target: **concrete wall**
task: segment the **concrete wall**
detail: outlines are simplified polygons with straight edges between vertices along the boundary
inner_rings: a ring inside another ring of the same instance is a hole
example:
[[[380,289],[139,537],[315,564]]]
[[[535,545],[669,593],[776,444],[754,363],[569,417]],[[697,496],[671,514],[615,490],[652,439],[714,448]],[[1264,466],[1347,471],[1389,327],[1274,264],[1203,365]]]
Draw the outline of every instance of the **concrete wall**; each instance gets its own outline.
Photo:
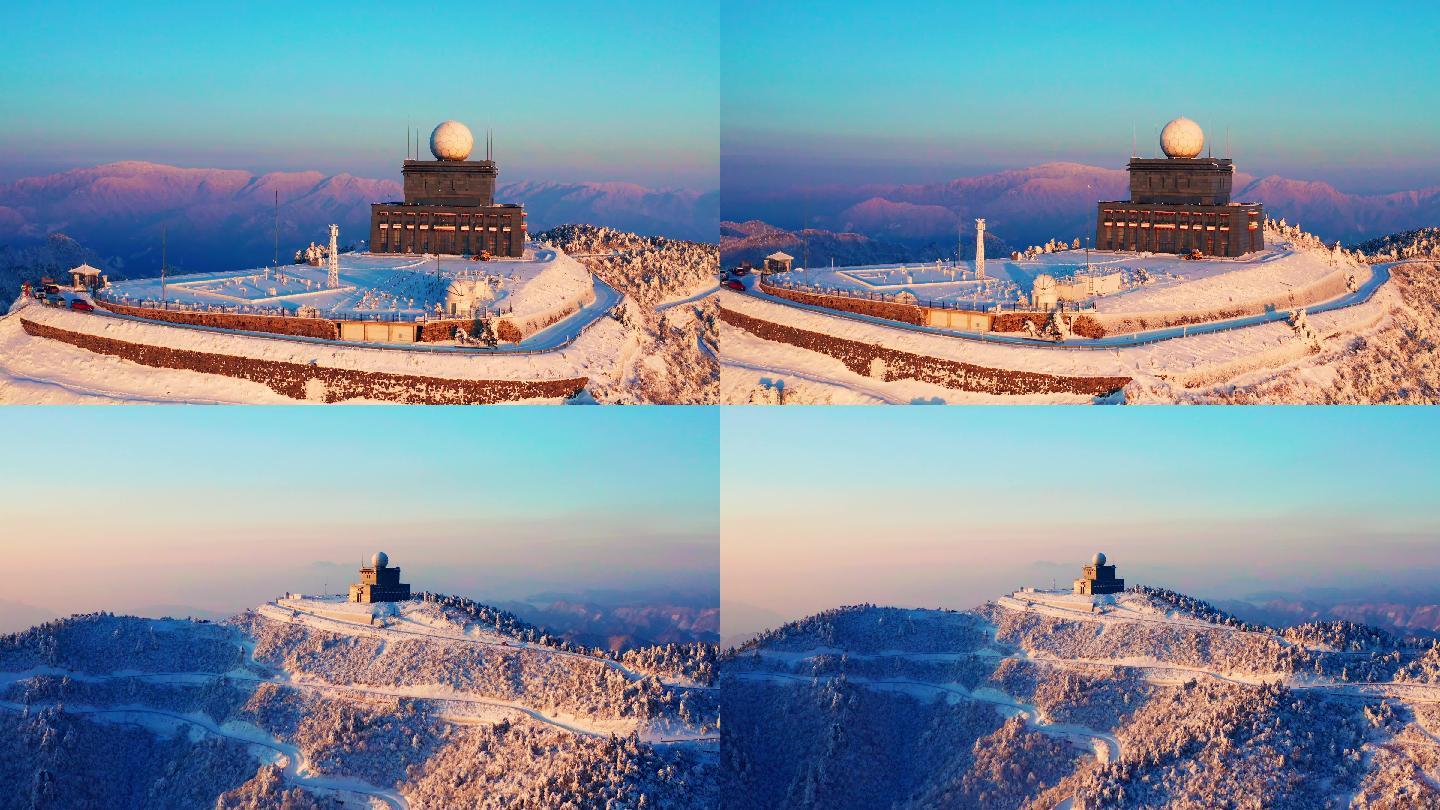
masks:
[[[156,321],[248,331],[329,339],[338,339],[339,333],[335,322],[327,319],[214,312],[196,312],[155,309],[125,305],[97,299],[97,305],[116,313]]]
[[[925,321],[924,325],[932,327],[975,332],[987,332],[992,330],[994,315],[990,313],[961,310],[953,310],[924,307]]]
[[[418,330],[416,322],[367,321],[338,321],[340,340],[375,343],[416,343]]]

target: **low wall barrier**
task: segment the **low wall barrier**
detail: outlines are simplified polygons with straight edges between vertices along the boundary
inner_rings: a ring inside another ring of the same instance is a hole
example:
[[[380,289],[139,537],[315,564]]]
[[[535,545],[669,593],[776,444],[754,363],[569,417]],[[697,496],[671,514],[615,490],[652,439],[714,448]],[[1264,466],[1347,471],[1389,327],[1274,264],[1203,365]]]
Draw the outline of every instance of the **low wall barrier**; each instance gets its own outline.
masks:
[[[264,384],[279,394],[298,400],[320,401],[331,403],[354,399],[372,399],[408,404],[489,404],[530,399],[563,399],[575,395],[589,382],[587,377],[552,380],[467,380],[326,367],[159,346],[115,339],[68,330],[33,321],[21,316],[22,329],[32,336],[52,339],[101,354],[118,357],[148,366],[215,374]]]

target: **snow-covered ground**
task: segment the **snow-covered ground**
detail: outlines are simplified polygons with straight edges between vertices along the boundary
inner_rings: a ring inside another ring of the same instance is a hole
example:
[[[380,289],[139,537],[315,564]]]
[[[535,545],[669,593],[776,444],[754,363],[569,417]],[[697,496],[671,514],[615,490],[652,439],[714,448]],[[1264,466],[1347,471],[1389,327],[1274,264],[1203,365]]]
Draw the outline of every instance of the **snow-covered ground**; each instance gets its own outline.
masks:
[[[92,614],[61,620],[4,638],[0,650],[0,724],[8,733],[7,759],[28,734],[65,736],[68,757],[50,747],[7,762],[12,773],[36,770],[39,779],[82,780],[111,765],[87,759],[84,746],[103,745],[116,725],[142,730],[180,767],[207,768],[166,745],[168,740],[222,746],[230,755],[228,770],[213,764],[193,780],[207,804],[254,774],[356,807],[483,806],[476,797],[544,795],[550,784],[609,783],[608,792],[640,796],[672,782],[709,792],[719,747],[718,701],[713,688],[673,676],[672,665],[706,678],[715,651],[702,645],[669,645],[634,649],[613,657],[568,645],[502,611],[457,598],[431,596],[402,603],[359,606],[340,597],[291,594],[221,623]],[[514,760],[534,756],[545,762],[533,771]],[[555,806],[518,800],[498,802],[505,806]],[[281,806],[278,798],[242,806]],[[140,784],[166,777],[161,775],[137,775]],[[438,786],[427,781],[432,769],[444,782]],[[668,799],[657,807],[688,807]],[[577,806],[614,806],[602,800]],[[128,785],[129,774],[112,777]]]
[[[1300,249],[1291,241],[1274,241],[1264,251],[1236,258],[1210,258],[1191,262],[1177,255],[1088,251],[1071,249],[1026,259],[986,258],[986,277],[978,278],[974,261],[947,262],[799,269],[771,276],[773,283],[893,296],[907,291],[922,301],[934,301],[980,310],[1029,299],[1037,276],[1045,274],[1063,282],[1067,278],[1120,273],[1124,281],[1118,291],[1083,297],[1077,306],[1106,314],[1183,312],[1228,307],[1289,296],[1319,282],[1343,267],[1364,274],[1360,265],[1320,250]]]
[[[315,307],[323,318],[350,318],[443,316],[447,290],[455,280],[487,281],[493,297],[484,305],[490,312],[505,311],[521,316],[550,310],[560,303],[580,299],[588,290],[589,274],[582,265],[557,249],[530,247],[523,258],[500,258],[480,263],[460,256],[425,256],[377,254],[340,254],[338,288],[328,288],[326,266],[296,265],[166,277],[164,287],[159,277],[115,282],[106,291],[106,297],[131,305],[162,301],[192,309],[222,308],[231,311],[293,314],[303,306]]]
[[[1322,307],[1306,316],[1313,339],[1286,321],[1284,312],[1242,318],[1205,327],[1170,327],[1147,343],[1141,337],[1100,341],[1069,341],[1061,345],[1010,339],[992,340],[903,326],[878,319],[838,313],[761,296],[721,290],[721,308],[781,325],[879,347],[992,368],[1067,376],[1127,377],[1134,381],[1125,391],[1148,401],[1178,400],[1207,389],[1256,381],[1265,376],[1312,368],[1319,375],[1349,351],[1353,341],[1390,327],[1393,310],[1407,306],[1386,275],[1394,265],[1377,266],[1375,280],[1330,308]],[[971,403],[997,400],[990,394],[955,390],[905,379],[883,381],[856,374],[835,359],[818,352],[760,338],[740,328],[721,323],[722,403],[775,402],[777,385],[784,385],[786,402],[872,402]],[[1045,401],[1091,401],[1082,397],[1046,397]],[[1206,276],[1197,283],[1224,278],[1225,274]],[[1019,402],[1021,398],[1007,397],[1002,401]]]
[[[918,610],[863,605],[830,610],[765,633],[721,659],[721,689],[727,696],[727,741],[733,753],[726,775],[771,798],[796,774],[821,774],[798,807],[1093,806],[1098,795],[1137,801],[1136,806],[1212,806],[1174,801],[1176,796],[1202,797],[1218,806],[1242,806],[1260,781],[1277,779],[1317,787],[1310,796],[1280,788],[1275,806],[1433,806],[1440,797],[1440,737],[1433,732],[1440,700],[1436,649],[1356,625],[1322,622],[1282,630],[1243,624],[1198,600],[1159,589],[1138,588],[1120,594],[1095,596],[1024,588],[970,611]],[[891,785],[882,772],[915,766],[899,784],[903,794],[870,796],[864,803],[839,800],[855,784]],[[1036,735],[1009,746],[996,726],[1018,719],[1026,731],[1069,742],[1093,758],[1038,744]],[[1374,803],[1319,803],[1333,781],[1378,800]],[[956,755],[931,758],[937,728]],[[981,756],[999,746],[999,770]],[[1306,748],[1313,746],[1334,761],[1321,763]],[[786,755],[754,758],[776,746]],[[969,804],[955,797],[969,784]],[[1236,773],[1233,782],[1212,777],[1220,773]],[[1090,781],[1098,775],[1110,784],[1099,788]]]
[[[717,402],[715,347],[714,247],[658,240],[662,245],[652,250],[584,260],[599,267],[597,273],[548,243],[532,248],[526,261],[469,262],[452,257],[441,259],[442,268],[458,263],[457,273],[483,268],[530,267],[526,283],[505,290],[505,307],[514,307],[516,320],[546,322],[557,306],[578,305],[579,310],[519,341],[492,348],[472,345],[339,343],[325,340],[159,323],[105,312],[83,313],[44,307],[22,298],[0,320],[0,403],[148,403],[171,402],[256,404],[296,402],[260,383],[213,374],[144,365],[25,333],[21,318],[73,332],[151,346],[320,367],[460,380],[551,380],[585,378],[589,381],[578,401],[608,403],[665,403],[710,404]],[[352,279],[427,275],[424,268],[405,268],[403,258],[345,255],[341,264],[377,265],[353,271]],[[159,280],[123,282],[142,291]],[[576,226],[558,230],[585,234],[596,229]],[[611,237],[643,238],[606,231]]]
[[[213,374],[151,367],[25,333],[20,320],[25,319],[73,332],[147,345],[321,367],[462,380],[545,380],[586,376],[611,378],[626,332],[614,319],[596,317],[564,349],[530,353],[479,353],[407,346],[376,347],[174,326],[95,313],[72,312],[29,303],[0,318],[0,401],[37,403],[96,402],[133,402],[264,403],[295,402],[258,383]]]

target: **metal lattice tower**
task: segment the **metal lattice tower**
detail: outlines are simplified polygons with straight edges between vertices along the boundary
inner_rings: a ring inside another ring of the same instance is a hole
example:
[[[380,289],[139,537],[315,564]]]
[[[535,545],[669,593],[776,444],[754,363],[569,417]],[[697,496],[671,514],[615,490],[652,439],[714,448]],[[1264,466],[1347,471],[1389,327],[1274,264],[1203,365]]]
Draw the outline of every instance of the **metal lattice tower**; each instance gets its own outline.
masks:
[[[332,289],[340,286],[338,275],[338,224],[330,224],[329,229],[330,242],[329,240],[327,286]]]

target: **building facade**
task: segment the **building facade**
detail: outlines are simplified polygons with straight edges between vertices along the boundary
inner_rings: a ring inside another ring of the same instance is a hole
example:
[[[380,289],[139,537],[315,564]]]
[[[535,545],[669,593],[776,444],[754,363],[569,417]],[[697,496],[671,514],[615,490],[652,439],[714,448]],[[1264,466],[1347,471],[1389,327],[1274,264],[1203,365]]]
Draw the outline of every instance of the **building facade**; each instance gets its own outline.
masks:
[[[360,582],[349,585],[349,601],[357,603],[372,603],[405,601],[411,598],[410,585],[399,581],[401,568],[388,566],[388,556],[383,552],[378,552],[373,556],[371,564],[360,568]]]
[[[1172,154],[1173,144],[1162,136],[1167,158],[1132,158],[1129,163],[1130,200],[1098,202],[1095,245],[1099,250],[1187,254],[1199,250],[1203,255],[1233,257],[1264,249],[1262,204],[1231,202],[1234,168],[1232,160],[1194,155],[1204,141],[1198,127],[1184,118],[1167,124],[1166,133],[1180,123],[1193,129],[1192,149]]]
[[[1106,563],[1106,556],[1102,553],[1097,553],[1090,564],[1083,566],[1082,577],[1074,580],[1074,594],[1086,595],[1110,594],[1123,592],[1125,588],[1124,580],[1115,577],[1115,566]]]
[[[369,248],[374,253],[437,254],[479,254],[486,251],[494,256],[521,257],[528,237],[525,210],[522,205],[497,203],[493,199],[499,169],[493,160],[443,159],[437,156],[436,161],[406,160],[402,166],[404,202],[373,203]]]

